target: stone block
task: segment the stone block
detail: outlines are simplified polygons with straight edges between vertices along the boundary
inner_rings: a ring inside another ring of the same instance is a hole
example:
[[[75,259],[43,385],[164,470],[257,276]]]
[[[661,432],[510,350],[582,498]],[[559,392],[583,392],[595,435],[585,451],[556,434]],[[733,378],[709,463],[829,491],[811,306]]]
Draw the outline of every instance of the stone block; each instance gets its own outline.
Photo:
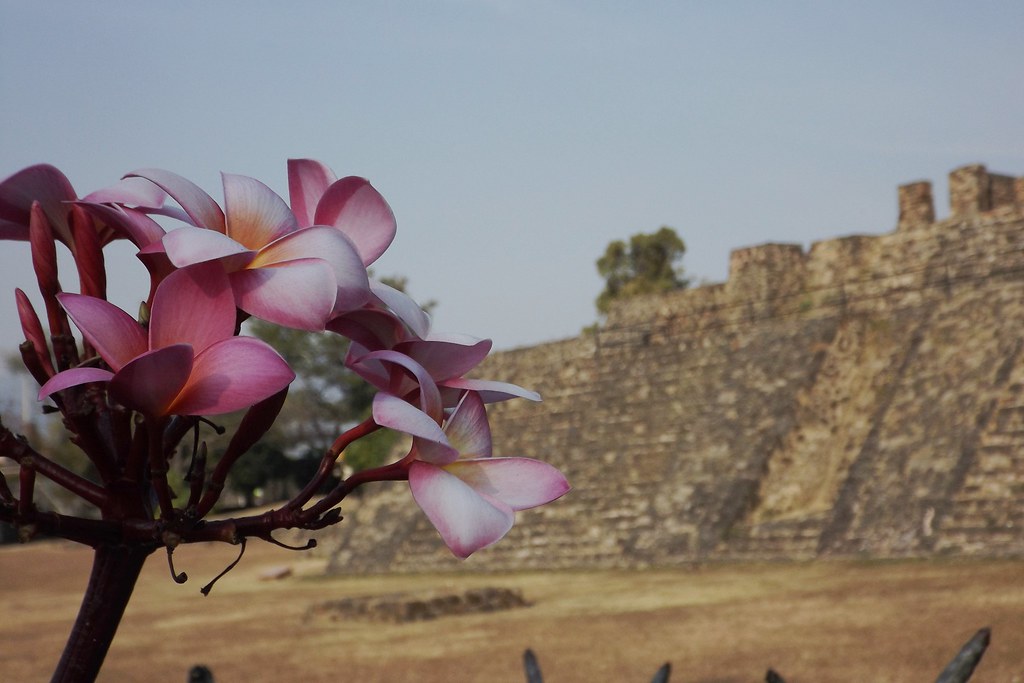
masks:
[[[931,183],[926,181],[920,181],[901,185],[898,189],[898,202],[899,206],[898,229],[902,230],[934,223],[935,219],[935,211]]]
[[[971,164],[956,169],[949,174],[949,195],[951,215],[955,217],[968,216],[991,209],[991,199],[988,174],[985,166],[981,164]]]

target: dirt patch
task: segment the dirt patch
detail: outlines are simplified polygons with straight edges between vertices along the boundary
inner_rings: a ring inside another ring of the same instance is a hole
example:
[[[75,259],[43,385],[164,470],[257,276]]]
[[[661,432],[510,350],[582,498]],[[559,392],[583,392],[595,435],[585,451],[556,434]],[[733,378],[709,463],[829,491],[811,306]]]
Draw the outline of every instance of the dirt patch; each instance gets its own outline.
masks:
[[[356,596],[323,602],[311,607],[307,613],[307,618],[333,621],[346,621],[350,619],[392,623],[403,623],[432,620],[447,616],[494,612],[530,606],[519,590],[493,587],[482,587],[459,592],[446,592],[432,591],[425,594],[416,594],[404,592],[381,595]]]

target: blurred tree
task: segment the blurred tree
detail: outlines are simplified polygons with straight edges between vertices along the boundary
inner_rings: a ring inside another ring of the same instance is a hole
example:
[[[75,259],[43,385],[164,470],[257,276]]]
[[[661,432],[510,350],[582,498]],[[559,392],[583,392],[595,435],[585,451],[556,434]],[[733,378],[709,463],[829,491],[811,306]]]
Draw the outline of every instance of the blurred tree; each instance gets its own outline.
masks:
[[[11,379],[8,386],[20,386],[20,392],[30,391],[32,395],[27,405],[33,409],[26,411],[24,397],[4,396],[0,402],[0,418],[5,426],[14,429],[36,449],[70,471],[95,481],[99,478],[97,471],[83,451],[70,440],[59,415],[46,410],[35,399],[35,391],[38,386],[28,373],[18,353],[5,353],[4,364]],[[94,508],[47,479],[40,477],[37,481],[39,503],[46,509],[51,509],[67,514],[86,516],[96,514]],[[0,457],[0,473],[14,472],[13,461]],[[13,487],[17,490],[17,482],[12,480]]]
[[[229,477],[232,489],[243,496],[245,500],[245,507],[250,508],[262,501],[257,500],[260,490],[275,482],[283,482],[289,479],[292,463],[284,453],[274,445],[264,441],[257,444],[232,467]]]
[[[345,367],[344,360],[348,351],[348,340],[339,335],[329,333],[317,335],[281,327],[257,320],[247,322],[248,332],[266,341],[282,355],[297,375],[279,417],[264,439],[267,443],[283,452],[292,460],[294,473],[316,468],[325,449],[346,429],[370,416],[375,389]],[[381,430],[349,446],[343,455],[345,466],[357,471],[383,464],[402,437],[392,430]],[[401,277],[381,278],[387,284],[405,292],[407,280]],[[436,304],[429,301],[424,307],[428,312]],[[273,463],[267,461],[266,468],[274,468]]]
[[[684,277],[680,262],[686,250],[685,243],[672,228],[663,225],[657,232],[649,234],[640,233],[632,236],[628,244],[621,240],[615,240],[608,245],[604,254],[596,263],[599,274],[605,279],[605,287],[595,302],[600,314],[607,314],[613,301],[640,295],[686,288],[690,281]]]

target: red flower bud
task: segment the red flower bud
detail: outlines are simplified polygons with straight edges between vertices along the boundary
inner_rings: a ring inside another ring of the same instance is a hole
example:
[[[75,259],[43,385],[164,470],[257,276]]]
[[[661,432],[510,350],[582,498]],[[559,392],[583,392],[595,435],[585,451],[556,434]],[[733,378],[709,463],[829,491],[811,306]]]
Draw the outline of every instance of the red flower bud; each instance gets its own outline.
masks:
[[[97,228],[91,216],[79,206],[73,206],[71,216],[71,221],[75,258],[80,280],[80,290],[82,294],[106,300],[106,278],[104,258]]]
[[[48,376],[52,376],[55,372],[52,364],[45,334],[40,321],[32,305],[24,291],[19,288],[15,290],[18,313],[26,340],[31,343],[42,367],[46,372]]]

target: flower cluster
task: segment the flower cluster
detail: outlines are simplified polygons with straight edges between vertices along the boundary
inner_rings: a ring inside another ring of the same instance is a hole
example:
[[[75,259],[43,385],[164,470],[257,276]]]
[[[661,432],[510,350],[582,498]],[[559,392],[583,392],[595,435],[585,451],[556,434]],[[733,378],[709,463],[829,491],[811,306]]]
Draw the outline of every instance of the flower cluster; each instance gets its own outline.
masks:
[[[216,415],[261,406],[283,392],[296,376],[283,358],[264,341],[238,334],[248,316],[313,334],[340,334],[351,341],[347,357],[323,361],[342,363],[376,388],[371,425],[408,434],[412,445],[406,456],[381,469],[381,478],[407,478],[414,498],[453,553],[463,558],[503,537],[513,524],[515,511],[548,503],[566,493],[569,484],[555,467],[529,458],[493,457],[485,404],[512,398],[541,399],[535,393],[511,384],[466,377],[490,352],[490,341],[432,332],[428,315],[406,294],[369,277],[367,269],[393,242],[397,225],[389,205],[367,180],[356,177],[337,178],[327,166],[312,160],[288,161],[289,201],[253,178],[223,173],[223,206],[189,180],[165,170],[143,169],[128,174],[116,185],[79,197],[63,173],[49,165],[32,166],[0,182],[0,239],[29,240],[50,328],[53,356],[40,320],[24,292],[18,291],[18,310],[29,348],[22,353],[41,386],[38,397],[65,404],[84,391],[104,390],[108,403],[133,411],[155,428],[168,429],[175,417]],[[118,238],[133,242],[152,282],[138,319],[107,301],[103,246]],[[81,293],[62,293],[56,274],[55,242],[70,248],[78,268]],[[58,348],[56,339],[70,339],[69,318],[82,334],[85,353]],[[300,509],[309,497],[290,507],[286,523],[313,525]],[[162,514],[170,520],[177,513],[164,498]],[[159,470],[158,457],[149,466]]]

